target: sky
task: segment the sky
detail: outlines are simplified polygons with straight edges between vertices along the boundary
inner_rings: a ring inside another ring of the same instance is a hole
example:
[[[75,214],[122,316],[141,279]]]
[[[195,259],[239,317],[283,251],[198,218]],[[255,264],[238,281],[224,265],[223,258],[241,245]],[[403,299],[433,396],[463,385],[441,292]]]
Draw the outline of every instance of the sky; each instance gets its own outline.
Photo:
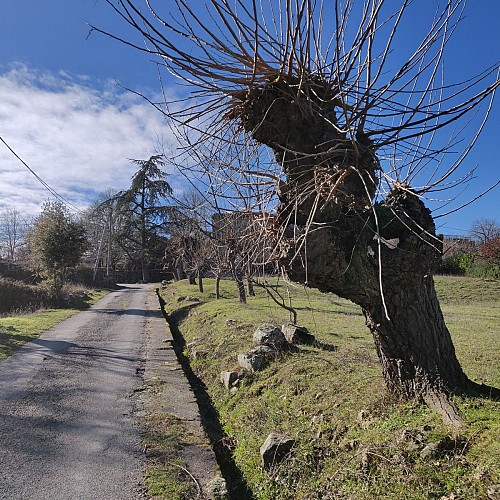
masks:
[[[135,168],[129,159],[146,159],[158,152],[159,144],[174,142],[163,116],[149,104],[125,89],[130,88],[153,97],[159,95],[159,84],[155,67],[147,56],[97,33],[89,34],[89,23],[118,34],[124,33],[124,23],[103,0],[0,0],[0,136],[21,159],[56,192],[81,210],[109,188],[116,190],[127,188]],[[455,42],[450,47],[446,63],[459,76],[463,67],[469,75],[499,60],[500,40],[498,33],[500,22],[500,3],[496,0],[473,0],[466,11],[467,17]],[[54,198],[28,169],[4,144],[0,141],[0,212],[13,207],[24,213],[37,215],[44,200]],[[476,175],[459,198],[436,215],[470,200],[500,179],[500,150],[498,146],[500,125],[500,97],[498,97],[489,122],[467,162],[467,167],[477,166]],[[500,222],[500,185],[475,203],[447,216],[436,219],[438,231],[447,234],[466,234],[473,221],[484,218],[493,218]],[[176,93],[175,81],[166,79],[167,92]],[[436,4],[435,0],[417,0],[430,6]]]

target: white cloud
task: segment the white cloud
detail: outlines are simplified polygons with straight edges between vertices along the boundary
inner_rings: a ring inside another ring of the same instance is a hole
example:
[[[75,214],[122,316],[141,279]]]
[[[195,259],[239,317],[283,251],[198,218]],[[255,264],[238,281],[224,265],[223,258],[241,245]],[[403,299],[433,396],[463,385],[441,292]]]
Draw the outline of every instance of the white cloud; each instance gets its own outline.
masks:
[[[0,135],[21,158],[45,181],[60,194],[77,206],[82,207],[91,202],[108,187],[118,190],[126,188],[136,167],[130,163],[129,159],[145,159],[156,153],[155,147],[159,140],[171,142],[170,132],[161,114],[144,100],[109,83],[98,89],[89,86],[89,78],[84,76],[73,77],[64,73],[54,74],[33,71],[23,65],[16,65],[0,76]],[[15,208],[28,214],[37,214],[42,203],[51,195],[4,145],[0,142],[0,209]]]

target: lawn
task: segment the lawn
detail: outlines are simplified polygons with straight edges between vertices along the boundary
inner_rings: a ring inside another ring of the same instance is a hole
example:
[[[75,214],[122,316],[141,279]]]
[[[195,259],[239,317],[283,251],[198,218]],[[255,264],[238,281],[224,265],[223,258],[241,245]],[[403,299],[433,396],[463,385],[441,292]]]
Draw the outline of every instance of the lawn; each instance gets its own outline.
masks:
[[[95,290],[83,294],[79,309],[43,309],[30,313],[0,317],[0,360],[6,358],[17,350],[26,343],[36,338],[43,332],[51,328],[60,322],[88,307],[104,296],[106,292],[99,290]]]
[[[446,426],[432,410],[416,402],[400,402],[386,392],[372,340],[359,307],[336,296],[281,282],[279,290],[287,303],[289,299],[298,313],[298,323],[314,334],[318,342],[313,346],[301,346],[298,352],[286,354],[263,370],[245,379],[236,392],[231,393],[220,384],[220,371],[237,369],[237,355],[250,349],[255,328],[265,322],[281,325],[289,321],[289,313],[270,300],[262,289],[243,306],[237,301],[234,282],[223,282],[223,298],[215,301],[214,282],[206,279],[205,294],[183,281],[171,284],[163,292],[166,310],[189,346],[184,350],[194,372],[204,384],[226,434],[224,444],[231,449],[235,461],[253,497],[258,499],[399,498],[410,499],[433,498],[496,498],[499,493],[500,434],[499,403],[486,398],[454,398],[467,424],[460,432]],[[500,320],[500,282],[481,279],[437,277],[436,285],[446,319],[464,370],[475,381],[500,386],[498,327]],[[288,459],[270,472],[263,469],[259,449],[270,431],[286,433],[297,441]]]

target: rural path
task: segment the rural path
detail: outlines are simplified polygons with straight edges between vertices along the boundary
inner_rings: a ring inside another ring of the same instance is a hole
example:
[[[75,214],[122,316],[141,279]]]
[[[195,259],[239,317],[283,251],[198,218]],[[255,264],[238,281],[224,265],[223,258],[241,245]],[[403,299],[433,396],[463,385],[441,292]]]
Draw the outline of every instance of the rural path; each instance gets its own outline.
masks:
[[[0,499],[23,499],[118,499],[122,500],[142,498],[140,490],[144,462],[139,429],[134,421],[135,392],[142,386],[143,358],[148,310],[151,305],[152,285],[128,285],[121,290],[113,291],[91,308],[61,323],[25,346],[15,354],[0,363]]]

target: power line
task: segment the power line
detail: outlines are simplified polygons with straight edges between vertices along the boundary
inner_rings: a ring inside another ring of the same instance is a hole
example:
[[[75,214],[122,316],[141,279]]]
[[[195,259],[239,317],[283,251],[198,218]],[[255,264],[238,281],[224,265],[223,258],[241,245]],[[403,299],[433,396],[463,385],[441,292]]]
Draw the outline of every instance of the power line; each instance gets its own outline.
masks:
[[[69,208],[79,213],[82,213],[82,211],[68,200],[57,192],[46,182],[10,147],[4,139],[0,135],[0,140],[19,161],[25,166],[44,187],[54,196],[62,203]]]

